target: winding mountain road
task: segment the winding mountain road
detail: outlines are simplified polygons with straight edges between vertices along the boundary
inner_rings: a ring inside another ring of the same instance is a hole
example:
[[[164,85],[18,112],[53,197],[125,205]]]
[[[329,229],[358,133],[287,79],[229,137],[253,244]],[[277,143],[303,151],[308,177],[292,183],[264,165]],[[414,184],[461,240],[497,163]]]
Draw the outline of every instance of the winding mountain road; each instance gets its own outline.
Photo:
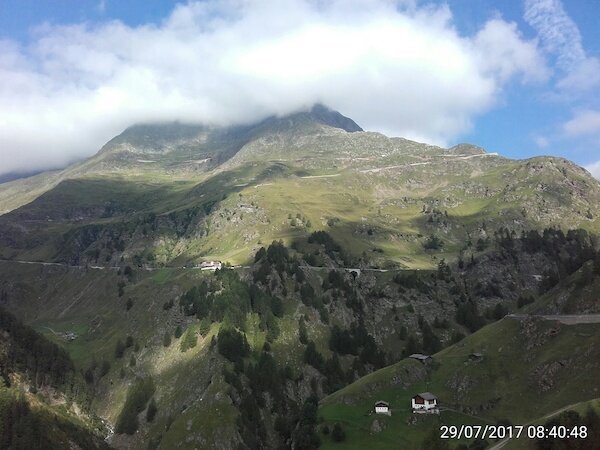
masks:
[[[557,321],[561,323],[566,325],[585,324],[589,324],[600,323],[600,314],[589,314],[567,315],[539,315],[517,314],[510,314],[505,317],[507,318],[521,321],[532,317],[539,318],[546,320],[550,320]]]

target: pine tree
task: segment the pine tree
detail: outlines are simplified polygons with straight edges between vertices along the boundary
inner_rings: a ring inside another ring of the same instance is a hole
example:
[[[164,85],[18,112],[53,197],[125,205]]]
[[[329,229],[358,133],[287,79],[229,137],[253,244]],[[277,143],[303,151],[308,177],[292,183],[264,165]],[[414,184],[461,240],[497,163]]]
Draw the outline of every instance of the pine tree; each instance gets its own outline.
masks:
[[[146,414],[146,418],[147,422],[152,422],[154,419],[157,412],[157,408],[156,403],[154,397],[152,397],[148,406],[148,408]]]
[[[341,442],[345,440],[346,436],[346,435],[343,429],[339,423],[335,423],[335,424],[332,431],[332,437],[335,442]]]

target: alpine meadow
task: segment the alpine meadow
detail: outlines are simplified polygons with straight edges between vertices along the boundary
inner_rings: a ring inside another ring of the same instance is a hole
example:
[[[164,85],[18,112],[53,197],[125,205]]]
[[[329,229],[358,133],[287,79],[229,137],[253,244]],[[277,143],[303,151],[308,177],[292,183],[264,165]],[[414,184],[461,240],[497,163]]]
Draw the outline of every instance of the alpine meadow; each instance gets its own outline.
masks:
[[[98,2],[66,8],[44,0],[26,7],[9,0],[0,21],[0,121],[0,450],[108,449],[157,450],[190,449],[549,450],[600,449],[600,185],[598,169],[600,126],[598,32],[588,17],[597,17],[597,6],[551,0],[525,0],[492,7],[455,1],[282,1]]]

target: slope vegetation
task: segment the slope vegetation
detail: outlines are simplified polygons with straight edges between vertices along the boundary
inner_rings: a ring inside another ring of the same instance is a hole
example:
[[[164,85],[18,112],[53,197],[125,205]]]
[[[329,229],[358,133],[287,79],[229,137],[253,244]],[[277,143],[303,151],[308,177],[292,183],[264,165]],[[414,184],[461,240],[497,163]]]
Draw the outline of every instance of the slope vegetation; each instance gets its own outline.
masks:
[[[324,448],[419,448],[425,436],[438,433],[441,425],[471,425],[505,423],[525,424],[570,405],[598,397],[597,378],[600,373],[600,324],[562,325],[556,322],[532,318],[521,321],[507,318],[482,329],[458,343],[434,355],[432,364],[427,366],[415,360],[407,359],[373,373],[322,400],[319,413],[331,428],[336,421],[342,424],[347,434],[347,443],[336,443],[326,438]],[[441,416],[414,416],[410,410],[410,399],[414,395],[425,390],[438,396],[442,409]],[[374,402],[381,399],[388,401],[392,409],[391,417],[372,414]],[[481,353],[481,357],[473,357],[472,353]]]

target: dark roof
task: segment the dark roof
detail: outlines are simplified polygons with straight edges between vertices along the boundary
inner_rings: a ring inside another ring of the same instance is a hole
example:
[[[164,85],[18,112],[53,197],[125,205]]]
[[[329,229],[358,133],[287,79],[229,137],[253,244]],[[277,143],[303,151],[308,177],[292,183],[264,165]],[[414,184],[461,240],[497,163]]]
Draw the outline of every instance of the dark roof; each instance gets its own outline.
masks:
[[[432,357],[427,355],[417,353],[409,355],[411,356],[408,357],[411,358],[419,360],[426,360]]]
[[[375,406],[384,406],[389,407],[389,403],[386,402],[382,400],[375,402]]]
[[[437,400],[437,397],[433,394],[429,392],[423,392],[425,393],[420,393],[418,394],[414,397],[413,398],[417,397],[417,396],[422,398],[425,400]]]

